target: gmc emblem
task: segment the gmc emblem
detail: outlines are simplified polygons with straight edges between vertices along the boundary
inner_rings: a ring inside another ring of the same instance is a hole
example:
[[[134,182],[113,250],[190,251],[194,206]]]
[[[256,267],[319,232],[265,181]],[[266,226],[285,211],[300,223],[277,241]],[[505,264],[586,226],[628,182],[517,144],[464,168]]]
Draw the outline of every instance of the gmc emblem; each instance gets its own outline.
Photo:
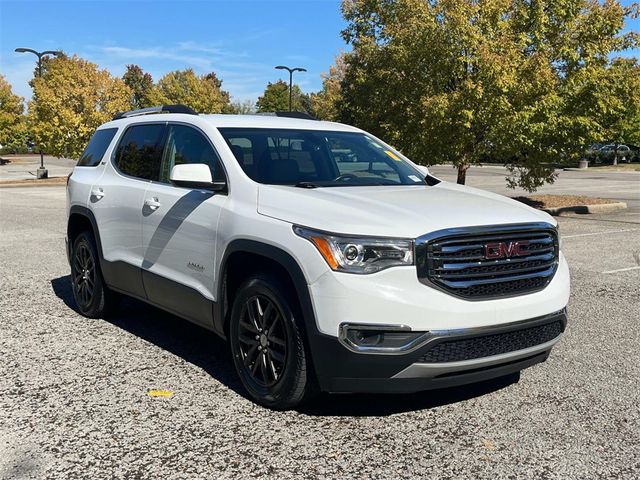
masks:
[[[489,243],[484,245],[484,255],[486,259],[494,259],[507,258],[528,255],[528,252],[522,248],[528,245],[530,241],[522,240],[523,241]]]

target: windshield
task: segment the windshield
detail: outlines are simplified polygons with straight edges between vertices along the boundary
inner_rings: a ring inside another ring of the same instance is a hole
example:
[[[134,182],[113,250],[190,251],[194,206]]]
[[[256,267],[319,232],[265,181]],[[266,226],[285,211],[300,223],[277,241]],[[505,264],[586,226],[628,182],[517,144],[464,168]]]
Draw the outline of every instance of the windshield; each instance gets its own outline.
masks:
[[[256,182],[268,184],[294,185],[307,188],[341,186],[403,185],[425,185],[424,175],[400,157],[398,153],[374,139],[362,133],[306,130],[253,128],[221,128],[219,129],[245,173]]]

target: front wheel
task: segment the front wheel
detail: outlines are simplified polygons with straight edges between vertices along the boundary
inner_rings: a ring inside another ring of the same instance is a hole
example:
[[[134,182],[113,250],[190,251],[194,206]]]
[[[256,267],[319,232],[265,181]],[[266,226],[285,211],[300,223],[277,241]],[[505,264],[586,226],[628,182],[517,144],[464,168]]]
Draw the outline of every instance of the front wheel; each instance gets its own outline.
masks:
[[[286,294],[277,278],[265,275],[258,275],[244,282],[236,294],[231,314],[230,335],[231,349],[235,366],[242,383],[252,398],[258,403],[273,409],[285,409],[293,407],[309,396],[313,390],[310,365],[301,330],[294,314],[295,306]]]

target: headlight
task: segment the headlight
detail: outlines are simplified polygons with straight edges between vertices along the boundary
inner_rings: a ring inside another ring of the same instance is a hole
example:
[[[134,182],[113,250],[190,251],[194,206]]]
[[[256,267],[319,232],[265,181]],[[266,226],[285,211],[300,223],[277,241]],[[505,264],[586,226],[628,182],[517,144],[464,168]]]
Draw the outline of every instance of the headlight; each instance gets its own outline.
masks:
[[[336,271],[359,274],[365,274],[374,273],[393,266],[404,266],[413,265],[413,241],[406,239],[393,239],[370,237],[344,236],[313,230],[298,226],[294,226],[294,233],[312,242],[332,269]]]

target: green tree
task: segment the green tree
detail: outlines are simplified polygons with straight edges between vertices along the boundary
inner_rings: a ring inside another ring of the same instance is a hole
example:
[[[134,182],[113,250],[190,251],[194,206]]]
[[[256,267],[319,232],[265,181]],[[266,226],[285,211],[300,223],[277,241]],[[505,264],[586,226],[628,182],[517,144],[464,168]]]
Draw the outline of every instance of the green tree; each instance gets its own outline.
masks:
[[[0,74],[0,144],[5,151],[14,151],[26,145],[26,131],[23,113],[24,109],[23,98],[13,93],[11,86],[6,80],[4,76]]]
[[[149,73],[145,73],[139,65],[126,65],[126,71],[122,78],[123,82],[129,87],[132,92],[130,102],[132,109],[139,109],[152,106],[149,96],[153,88],[153,81],[152,77]]]
[[[70,57],[62,56],[48,60],[46,70],[42,77],[33,78],[33,97],[29,103],[28,124],[29,130],[37,146],[44,151],[53,155],[78,158],[96,128],[112,118],[115,113],[128,110],[131,92],[121,79],[113,77],[105,70],[101,70],[94,64],[76,56]]]
[[[221,89],[222,83],[214,73],[203,75],[198,75],[191,69],[169,72],[160,79],[150,95],[151,102],[155,105],[172,104],[185,104],[200,113],[221,113],[231,110],[229,94]]]
[[[637,59],[628,59],[619,58],[614,60],[608,68],[598,69],[589,72],[589,76],[581,79],[580,88],[572,99],[575,103],[573,109],[578,116],[590,118],[591,123],[591,129],[594,133],[594,141],[618,144],[627,143],[640,144],[640,65]]]
[[[580,81],[590,72],[608,69],[611,54],[638,44],[636,35],[623,33],[624,19],[633,13],[614,0],[601,3],[590,0],[488,0],[481,2],[466,0],[345,0],[342,9],[348,24],[342,35],[353,48],[345,57],[347,67],[340,88],[338,115],[341,120],[353,123],[385,138],[420,163],[452,162],[458,168],[458,183],[464,183],[469,165],[488,160],[503,162],[510,170],[509,186],[532,190],[554,179],[552,162],[577,160],[596,126],[592,115],[576,117],[572,98],[580,96]]]
[[[259,97],[256,103],[257,112],[264,112],[289,111],[289,84],[281,79],[274,83],[269,82],[264,91],[263,95]],[[292,87],[292,111],[297,111],[301,112],[312,113],[312,109],[310,97],[302,92],[299,86],[295,84]]]

